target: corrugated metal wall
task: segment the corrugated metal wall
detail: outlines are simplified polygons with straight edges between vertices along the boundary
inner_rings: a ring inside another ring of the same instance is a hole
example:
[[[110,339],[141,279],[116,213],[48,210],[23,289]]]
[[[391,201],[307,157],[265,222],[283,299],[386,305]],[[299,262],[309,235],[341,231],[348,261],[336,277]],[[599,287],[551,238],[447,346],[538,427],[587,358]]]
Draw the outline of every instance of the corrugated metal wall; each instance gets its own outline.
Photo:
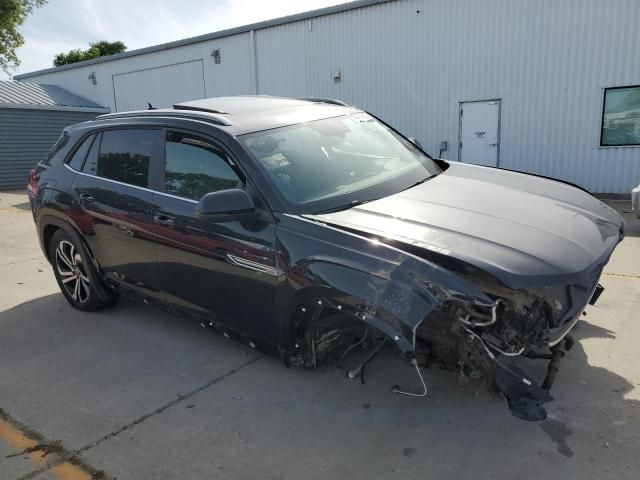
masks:
[[[640,51],[636,32],[640,17],[640,0],[401,0],[272,27],[195,44],[99,64],[31,77],[29,81],[59,84],[115,109],[113,76],[136,70],[202,59],[206,96],[256,93],[295,96],[299,95],[335,97],[366,109],[397,126],[403,132],[420,140],[427,150],[437,154],[440,141],[447,140],[451,149],[443,154],[444,158],[458,159],[459,102],[500,98],[502,102],[500,166],[533,172],[569,180],[596,192],[627,192],[640,181],[640,147],[598,147],[604,87],[640,84]],[[214,64],[211,51],[220,48],[222,63]],[[93,86],[86,76],[95,70],[99,83]],[[340,80],[333,79],[335,71],[340,71]]]
[[[66,126],[94,118],[99,114],[93,113],[47,110],[20,109],[0,109],[0,189],[19,188],[26,188],[28,173],[47,153]]]
[[[119,111],[147,109],[149,104],[156,106],[160,104],[170,104],[205,97],[204,70],[202,59],[177,64],[146,69],[120,74],[113,76],[114,88],[114,104]],[[176,82],[176,77],[181,80]]]

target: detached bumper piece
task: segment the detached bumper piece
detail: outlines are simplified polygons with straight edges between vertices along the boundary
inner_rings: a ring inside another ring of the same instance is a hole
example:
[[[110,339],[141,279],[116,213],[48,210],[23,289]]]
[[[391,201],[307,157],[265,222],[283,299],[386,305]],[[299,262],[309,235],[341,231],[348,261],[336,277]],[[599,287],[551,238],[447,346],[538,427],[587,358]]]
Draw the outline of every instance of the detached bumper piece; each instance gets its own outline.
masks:
[[[509,408],[513,415],[529,421],[538,421],[546,419],[547,413],[543,405],[545,403],[554,400],[548,391],[538,386],[531,380],[527,376],[520,368],[513,366],[508,367],[497,363],[494,372],[493,382],[496,388],[503,393],[507,400]]]
[[[502,392],[507,400],[509,408],[513,415],[528,421],[540,421],[546,419],[547,413],[543,404],[554,400],[549,391],[554,382],[556,374],[559,370],[559,364],[566,351],[570,350],[574,343],[573,337],[567,336],[563,341],[551,348],[551,353],[526,355],[530,358],[543,359],[549,360],[546,376],[541,386],[537,385],[523,370],[516,366],[507,366],[496,360],[492,381],[495,388]]]

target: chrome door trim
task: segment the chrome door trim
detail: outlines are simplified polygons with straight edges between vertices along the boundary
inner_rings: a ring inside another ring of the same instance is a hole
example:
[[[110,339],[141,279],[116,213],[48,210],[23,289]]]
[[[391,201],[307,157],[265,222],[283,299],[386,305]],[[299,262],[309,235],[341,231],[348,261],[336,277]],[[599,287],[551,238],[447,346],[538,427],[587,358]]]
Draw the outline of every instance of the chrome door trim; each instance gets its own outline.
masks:
[[[235,255],[227,254],[227,257],[231,263],[242,268],[267,274],[274,277],[281,277],[284,273],[283,271],[277,268],[266,265],[236,256]]]

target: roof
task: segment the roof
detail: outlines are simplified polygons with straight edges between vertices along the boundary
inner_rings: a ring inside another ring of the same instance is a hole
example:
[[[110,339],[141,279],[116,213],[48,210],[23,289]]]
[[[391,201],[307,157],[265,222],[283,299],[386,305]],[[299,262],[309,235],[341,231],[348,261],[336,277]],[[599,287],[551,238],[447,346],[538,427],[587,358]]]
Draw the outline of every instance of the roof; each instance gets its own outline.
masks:
[[[139,55],[166,50],[174,48],[226,37],[281,25],[303,20],[307,20],[318,17],[390,2],[395,0],[358,0],[346,3],[300,13],[237,27],[166,43],[129,51],[124,53],[101,57],[71,64],[34,71],[23,74],[15,75],[14,79],[19,80],[47,73],[57,72],[95,64],[108,62]]]
[[[88,99],[73,93],[59,86],[24,82],[0,81],[0,108],[18,108],[85,111],[108,112],[109,109]]]
[[[239,135],[343,115],[357,111],[352,107],[336,104],[334,100],[289,98],[285,97],[257,96],[231,96],[204,99],[180,103],[171,108],[114,113],[98,117],[97,120],[117,119],[127,117],[181,117],[208,121],[224,129],[233,135]]]

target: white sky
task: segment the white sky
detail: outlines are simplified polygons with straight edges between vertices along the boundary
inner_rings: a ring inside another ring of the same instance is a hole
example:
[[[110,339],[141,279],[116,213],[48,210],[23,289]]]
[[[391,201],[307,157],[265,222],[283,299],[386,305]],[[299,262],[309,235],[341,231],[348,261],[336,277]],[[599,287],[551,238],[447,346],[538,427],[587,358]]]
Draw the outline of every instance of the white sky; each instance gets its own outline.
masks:
[[[48,4],[34,11],[20,28],[26,44],[17,51],[22,64],[11,74],[18,74],[51,67],[54,54],[76,48],[86,49],[91,40],[122,40],[130,50],[167,42],[323,7],[348,2],[345,0],[121,0],[49,0]],[[0,71],[0,81],[10,78]]]

